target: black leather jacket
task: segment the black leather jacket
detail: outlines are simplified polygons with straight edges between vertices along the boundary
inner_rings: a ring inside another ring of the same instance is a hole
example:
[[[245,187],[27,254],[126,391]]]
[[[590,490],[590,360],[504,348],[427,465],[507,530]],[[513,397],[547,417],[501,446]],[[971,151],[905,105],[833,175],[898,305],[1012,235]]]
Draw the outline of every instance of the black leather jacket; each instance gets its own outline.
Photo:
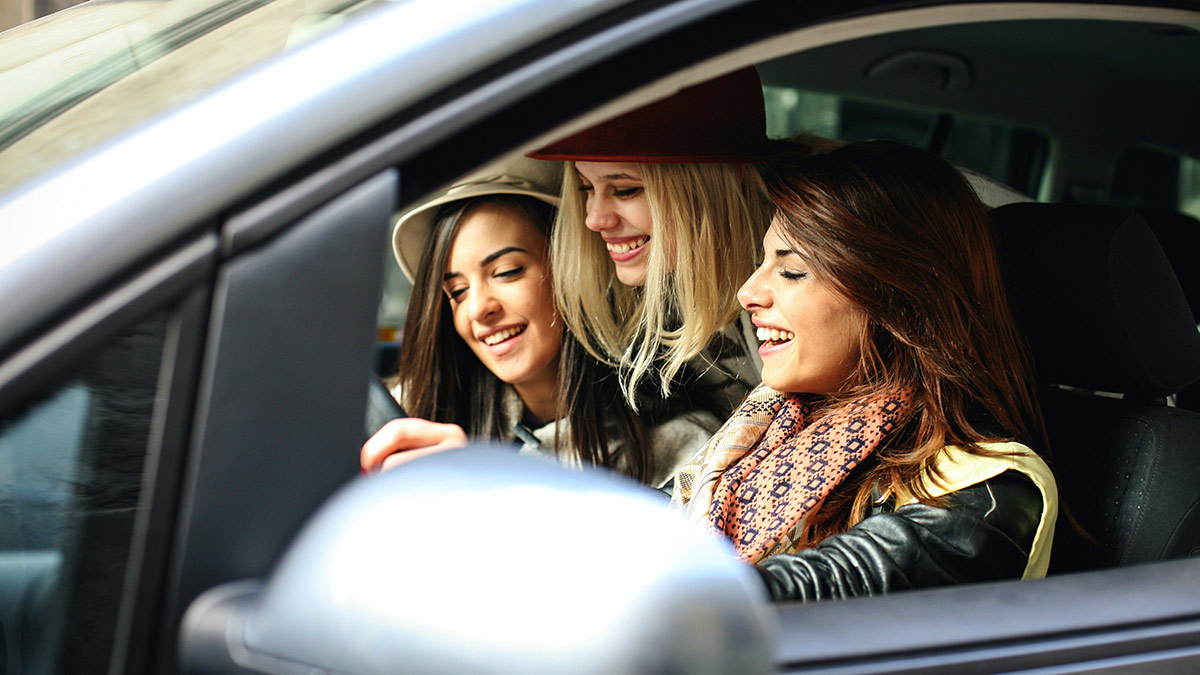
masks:
[[[914,504],[893,509],[886,504],[845,533],[828,537],[816,547],[791,555],[776,556],[757,566],[758,570],[774,601],[807,601],[881,594],[904,590],[1006,579],[1022,578],[1044,505],[1039,491],[1029,478],[1011,469],[988,480],[946,496],[946,508]]]

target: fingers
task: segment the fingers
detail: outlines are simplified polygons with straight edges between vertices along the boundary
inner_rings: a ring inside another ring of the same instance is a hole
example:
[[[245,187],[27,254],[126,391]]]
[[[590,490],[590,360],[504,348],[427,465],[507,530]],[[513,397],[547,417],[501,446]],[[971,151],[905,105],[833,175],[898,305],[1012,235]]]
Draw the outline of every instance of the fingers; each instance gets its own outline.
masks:
[[[387,471],[420,458],[442,452],[460,446],[456,444],[452,445],[438,444],[439,445],[393,453],[385,457],[380,466],[380,472]]]
[[[360,455],[360,464],[365,472],[373,472],[381,469],[388,458],[398,454],[406,455],[416,452],[420,453],[410,458],[392,460],[391,466],[406,462],[421,456],[464,445],[468,442],[465,432],[458,425],[437,423],[418,418],[405,418],[390,421],[375,434],[363,445]]]

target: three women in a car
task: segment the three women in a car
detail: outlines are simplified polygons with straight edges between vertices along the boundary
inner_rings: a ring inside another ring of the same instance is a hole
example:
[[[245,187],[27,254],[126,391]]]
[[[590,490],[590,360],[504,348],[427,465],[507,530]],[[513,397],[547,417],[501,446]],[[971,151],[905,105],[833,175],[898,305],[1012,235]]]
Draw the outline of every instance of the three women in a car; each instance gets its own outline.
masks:
[[[662,125],[645,137],[659,103],[647,107],[624,139],[621,119],[538,151],[537,156],[573,159],[551,257],[565,324],[598,357],[618,363],[626,395],[650,374],[659,386],[670,387],[697,362],[727,383],[748,380],[710,355],[738,314],[722,303],[738,301],[755,325],[763,379],[699,453],[675,474],[673,500],[690,520],[731,542],[740,557],[756,565],[775,599],[843,597],[919,587],[1045,574],[1058,506],[1053,476],[1035,450],[1047,448],[1028,356],[1007,304],[985,208],[955,168],[929,153],[886,142],[782,148],[755,133],[737,134],[744,152],[708,152],[707,135],[689,135]],[[722,106],[692,101],[687,114],[701,118]],[[628,149],[628,138],[642,138],[663,155]],[[751,233],[762,245],[752,252],[741,250]],[[692,140],[693,155],[670,139]],[[768,159],[759,173],[750,158]],[[685,132],[704,124],[687,120]]]
[[[559,192],[560,165],[522,158],[468,178],[402,215],[393,236],[394,251],[403,270],[414,280],[394,392],[412,419],[392,421],[372,437],[363,449],[363,467],[369,469],[407,460],[465,440],[466,436],[519,442],[525,451],[553,454],[569,465],[592,464],[610,467],[654,486],[662,483],[719,427],[720,419],[705,411],[693,411],[682,398],[642,397],[640,413],[627,406],[610,369],[585,352],[557,314],[550,282],[548,234]]]

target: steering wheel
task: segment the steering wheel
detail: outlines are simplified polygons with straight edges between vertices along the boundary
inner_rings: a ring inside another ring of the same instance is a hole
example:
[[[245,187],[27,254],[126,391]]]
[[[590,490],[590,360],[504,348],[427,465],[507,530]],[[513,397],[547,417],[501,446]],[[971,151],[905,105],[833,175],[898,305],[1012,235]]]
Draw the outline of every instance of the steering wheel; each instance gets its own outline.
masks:
[[[379,378],[372,373],[369,378],[368,385],[369,389],[365,425],[366,438],[371,437],[388,422],[394,419],[409,416]]]

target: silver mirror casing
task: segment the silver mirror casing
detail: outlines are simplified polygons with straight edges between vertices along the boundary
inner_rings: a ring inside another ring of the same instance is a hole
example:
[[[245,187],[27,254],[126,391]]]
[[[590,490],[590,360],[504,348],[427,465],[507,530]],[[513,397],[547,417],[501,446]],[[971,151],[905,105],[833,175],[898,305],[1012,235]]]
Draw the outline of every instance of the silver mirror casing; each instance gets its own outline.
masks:
[[[734,559],[731,549],[683,521],[660,493],[599,470],[573,471],[502,448],[480,447],[442,453],[382,475],[355,481],[324,506],[297,538],[265,586],[244,583],[221,586],[198,598],[185,618],[182,649],[185,665],[195,671],[310,672],[309,667],[337,673],[753,673],[773,670],[774,613],[752,569]]]

